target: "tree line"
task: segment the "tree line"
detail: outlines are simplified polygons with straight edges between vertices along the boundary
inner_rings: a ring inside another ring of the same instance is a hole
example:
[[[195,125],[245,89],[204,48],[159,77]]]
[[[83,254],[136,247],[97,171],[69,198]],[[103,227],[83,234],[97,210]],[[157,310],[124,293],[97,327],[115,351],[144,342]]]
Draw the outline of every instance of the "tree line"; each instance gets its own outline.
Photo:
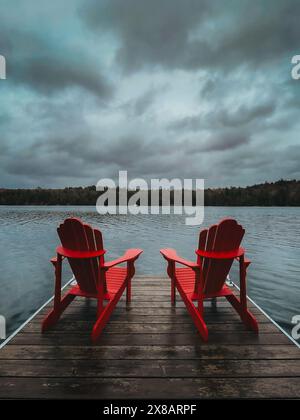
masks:
[[[259,184],[246,187],[212,188],[205,189],[204,195],[206,206],[300,206],[300,181],[296,180],[281,180],[276,182]],[[43,188],[27,189],[0,189],[0,205],[95,205],[98,198],[102,193],[97,191],[95,186],[89,186],[87,187],[68,187],[61,189],[47,189]],[[172,189],[170,193],[172,205],[174,201],[174,192]],[[128,191],[129,198],[137,191]],[[151,191],[148,191],[149,197],[149,205],[151,202]],[[193,201],[195,204],[195,190],[193,193]],[[161,205],[162,190],[160,190],[160,203]]]

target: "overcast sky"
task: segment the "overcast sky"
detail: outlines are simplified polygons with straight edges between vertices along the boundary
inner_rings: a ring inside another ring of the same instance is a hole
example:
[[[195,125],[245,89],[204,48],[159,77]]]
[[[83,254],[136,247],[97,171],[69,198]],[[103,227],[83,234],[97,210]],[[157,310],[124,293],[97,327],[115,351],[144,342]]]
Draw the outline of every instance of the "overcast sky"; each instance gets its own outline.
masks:
[[[300,178],[300,82],[291,78],[291,56],[300,53],[300,0],[231,0],[227,1],[197,0],[50,0],[1,0],[0,25],[0,53],[7,58],[7,80],[0,80],[0,187],[56,187],[93,185],[102,177],[116,178],[119,170],[127,170],[129,177],[158,178],[204,178],[206,186],[248,185],[285,178]]]

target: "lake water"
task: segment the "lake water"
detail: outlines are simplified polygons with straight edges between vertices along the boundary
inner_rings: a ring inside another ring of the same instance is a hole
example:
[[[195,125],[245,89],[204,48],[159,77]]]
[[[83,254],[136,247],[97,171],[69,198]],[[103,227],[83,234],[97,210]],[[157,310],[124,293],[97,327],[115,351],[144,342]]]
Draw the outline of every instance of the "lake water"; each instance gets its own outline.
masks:
[[[185,225],[185,217],[176,215],[102,216],[97,214],[94,207],[79,206],[39,207],[26,206],[18,207],[0,206],[0,314],[6,317],[7,333],[11,333],[46,301],[53,295],[54,279],[52,266],[48,261],[54,255],[58,241],[55,227],[68,216],[77,216],[101,229],[104,237],[104,246],[108,251],[106,259],[112,259],[121,255],[129,247],[143,248],[144,252],[137,263],[137,274],[165,274],[166,265],[159,253],[160,248],[169,247],[176,248],[179,254],[190,259],[195,259],[194,251],[197,245],[199,228]],[[247,250],[247,255],[253,262],[249,269],[248,282],[248,294],[275,320],[290,334],[292,326],[291,321],[293,316],[300,313],[300,208],[256,207],[205,207],[204,228],[224,217],[234,217],[247,229],[243,244]],[[231,275],[232,280],[238,283],[237,264]],[[64,281],[70,280],[70,273],[67,269],[64,274]]]

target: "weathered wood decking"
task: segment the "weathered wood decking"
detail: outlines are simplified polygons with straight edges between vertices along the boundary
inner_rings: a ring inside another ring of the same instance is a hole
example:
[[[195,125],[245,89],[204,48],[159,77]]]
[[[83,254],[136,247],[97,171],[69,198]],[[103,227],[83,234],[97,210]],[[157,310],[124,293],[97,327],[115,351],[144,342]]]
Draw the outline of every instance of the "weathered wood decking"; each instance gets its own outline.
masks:
[[[220,300],[216,312],[207,304],[206,315],[210,336],[208,344],[202,343],[179,297],[176,309],[171,307],[169,284],[167,279],[135,277],[133,281],[133,299],[130,307],[126,309],[124,298],[118,305],[97,346],[91,346],[89,338],[95,314],[95,302],[78,298],[66,311],[54,330],[42,336],[40,332],[40,324],[47,308],[38,315],[0,351],[0,398],[196,398],[300,398],[300,350],[267,319],[257,308],[250,304],[260,324],[260,336],[245,330],[234,310],[224,301]]]

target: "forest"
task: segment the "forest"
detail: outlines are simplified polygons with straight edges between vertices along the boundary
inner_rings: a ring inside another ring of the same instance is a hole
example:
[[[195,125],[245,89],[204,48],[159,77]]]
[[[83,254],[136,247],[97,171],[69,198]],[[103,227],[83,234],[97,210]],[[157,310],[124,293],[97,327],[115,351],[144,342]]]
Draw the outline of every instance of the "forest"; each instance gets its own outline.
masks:
[[[205,189],[204,195],[205,199],[205,206],[300,206],[300,181],[296,180],[280,180],[275,182],[259,184],[245,187],[211,188]],[[0,205],[95,205],[98,198],[102,193],[97,191],[95,186],[89,186],[87,187],[68,187],[61,189],[47,189],[43,188],[25,189],[0,189]],[[173,203],[174,191],[170,190],[171,204]],[[128,191],[128,198],[129,198],[137,191]],[[149,191],[149,203],[151,203],[151,191]],[[162,191],[160,191],[160,204],[161,200]],[[195,192],[193,192],[194,199],[195,204]]]

